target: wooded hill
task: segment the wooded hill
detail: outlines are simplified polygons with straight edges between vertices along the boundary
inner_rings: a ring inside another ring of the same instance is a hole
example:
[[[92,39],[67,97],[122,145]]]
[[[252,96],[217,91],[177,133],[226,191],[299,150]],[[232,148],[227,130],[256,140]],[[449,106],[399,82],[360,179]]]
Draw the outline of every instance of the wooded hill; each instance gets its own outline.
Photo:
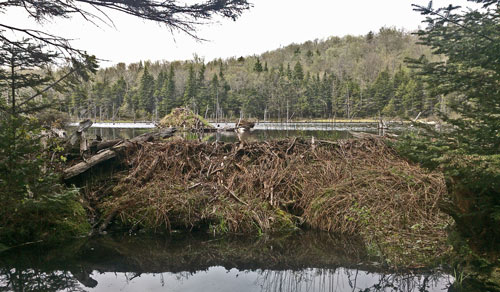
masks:
[[[75,88],[65,98],[66,104],[61,109],[77,118],[89,117],[99,119],[157,119],[170,112],[173,107],[186,106],[207,118],[233,118],[240,117],[273,120],[299,119],[342,118],[352,119],[381,116],[390,117],[416,117],[420,112],[422,117],[432,116],[440,101],[437,97],[425,91],[420,77],[414,74],[404,59],[425,56],[435,62],[437,57],[431,55],[431,49],[418,44],[417,37],[408,32],[391,28],[383,28],[377,33],[370,33],[364,36],[331,37],[327,39],[310,41],[300,44],[294,44],[258,55],[214,60],[207,63],[195,55],[193,60],[172,62],[148,61],[131,64],[120,63],[112,67],[99,70],[93,79]]]

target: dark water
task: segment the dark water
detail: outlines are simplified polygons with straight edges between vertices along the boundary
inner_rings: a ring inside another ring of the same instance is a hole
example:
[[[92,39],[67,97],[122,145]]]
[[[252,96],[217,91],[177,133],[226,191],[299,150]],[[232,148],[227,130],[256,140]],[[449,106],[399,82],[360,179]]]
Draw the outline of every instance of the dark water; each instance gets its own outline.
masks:
[[[223,291],[360,291],[446,291],[453,281],[451,276],[438,272],[391,272],[378,265],[375,259],[366,254],[364,246],[354,239],[340,239],[324,233],[304,232],[300,234],[276,237],[230,237],[216,238],[206,234],[176,234],[168,236],[124,235],[75,240],[68,243],[48,246],[34,245],[14,249],[0,254],[0,291]]]

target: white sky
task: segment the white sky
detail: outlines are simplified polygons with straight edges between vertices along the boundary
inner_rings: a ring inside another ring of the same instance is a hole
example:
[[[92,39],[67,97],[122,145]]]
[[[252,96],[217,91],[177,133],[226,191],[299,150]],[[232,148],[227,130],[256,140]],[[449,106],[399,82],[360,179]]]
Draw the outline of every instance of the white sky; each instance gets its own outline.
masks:
[[[192,59],[194,53],[208,61],[219,57],[244,56],[258,54],[294,43],[326,38],[330,36],[358,35],[367,33],[371,30],[377,32],[382,26],[392,26],[414,31],[421,24],[422,16],[412,10],[411,4],[427,5],[428,0],[267,0],[250,0],[255,6],[234,22],[230,20],[221,20],[217,23],[201,26],[198,31],[199,37],[209,40],[208,42],[198,42],[186,35],[179,33],[172,35],[169,30],[154,23],[143,21],[133,17],[115,13],[109,13],[117,28],[102,25],[100,29],[78,17],[68,20],[58,19],[43,25],[43,30],[58,35],[74,39],[73,46],[86,50],[101,59],[110,60],[100,64],[105,67],[121,62],[129,63],[141,60],[183,60]],[[26,13],[20,9],[11,9],[1,16],[0,23],[41,29],[40,25],[27,21]],[[434,7],[447,6],[452,0],[434,0]],[[454,4],[467,5],[465,0],[453,0]]]

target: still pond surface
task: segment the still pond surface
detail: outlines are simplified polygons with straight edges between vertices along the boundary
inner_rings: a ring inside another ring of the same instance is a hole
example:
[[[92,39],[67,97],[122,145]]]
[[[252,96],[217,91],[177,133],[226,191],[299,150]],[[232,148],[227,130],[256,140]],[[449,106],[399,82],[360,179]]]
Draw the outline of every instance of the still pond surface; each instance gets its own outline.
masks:
[[[382,134],[386,132],[393,133],[401,133],[405,128],[404,124],[393,122],[388,125],[389,129],[378,129],[377,123],[343,123],[313,122],[274,123],[270,122],[259,122],[250,132],[240,133],[236,133],[233,131],[223,131],[211,133],[194,133],[179,131],[175,135],[189,140],[197,140],[209,142],[219,141],[220,142],[235,142],[240,140],[253,141],[264,141],[295,137],[312,138],[330,140],[334,140],[351,137],[350,132],[365,132],[375,134]],[[96,123],[88,130],[88,134],[91,139],[98,135],[104,139],[130,139],[139,135],[157,130],[153,123]],[[212,123],[214,128],[222,129],[235,127],[236,123]],[[72,126],[77,126],[75,122]]]
[[[37,244],[16,248],[0,254],[0,291],[200,291],[204,292],[217,291],[267,292],[288,291],[296,292],[303,291],[408,291],[431,292],[446,291],[454,280],[451,276],[438,271],[428,272],[413,272],[405,271],[397,273],[386,270],[367,254],[364,245],[353,238],[338,238],[330,234],[313,232],[302,233],[276,237],[216,237],[206,234],[176,234],[159,236],[141,235],[110,235],[89,239],[81,239],[57,245],[45,245]]]

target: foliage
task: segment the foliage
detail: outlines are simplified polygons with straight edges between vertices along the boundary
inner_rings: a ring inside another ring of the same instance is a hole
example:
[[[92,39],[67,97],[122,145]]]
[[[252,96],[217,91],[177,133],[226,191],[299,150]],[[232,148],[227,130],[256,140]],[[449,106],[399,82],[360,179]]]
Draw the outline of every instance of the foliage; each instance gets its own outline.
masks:
[[[500,71],[498,60],[500,56],[500,38],[498,34],[500,15],[499,4],[495,1],[475,0],[483,7],[462,11],[451,5],[445,8],[433,9],[432,2],[426,7],[416,6],[416,10],[427,16],[428,27],[418,32],[422,44],[432,47],[435,54],[446,55],[446,62],[433,62],[423,58],[411,60],[410,64],[418,70],[430,91],[442,100],[441,108],[447,106],[448,112],[440,111],[439,115],[444,124],[442,130],[421,126],[419,135],[407,138],[400,146],[402,152],[421,161],[429,167],[441,169],[445,174],[451,203],[444,209],[454,218],[459,232],[469,241],[473,249],[495,251],[500,243],[500,190],[499,181],[500,165],[498,156],[500,149],[500,97],[499,93]]]
[[[156,22],[172,30],[181,31],[197,39],[196,30],[197,26],[207,22],[215,16],[220,16],[234,20],[252,5],[245,0],[220,0],[198,1],[188,4],[176,1],[158,1],[154,0],[140,1],[105,1],[101,0],[90,3],[83,0],[57,1],[37,1],[15,0],[0,3],[0,14],[7,13],[9,9],[18,7],[24,10],[26,17],[41,23],[51,20],[79,16],[88,22],[96,25],[101,24],[114,25],[109,13],[117,12],[134,16],[146,20]],[[3,43],[12,45],[18,43],[15,34],[27,36],[33,39],[34,43],[49,45],[59,50],[62,54],[57,58],[65,59],[70,58],[84,60],[87,53],[72,46],[69,40],[44,31],[17,27],[7,23],[0,22],[0,39]]]
[[[107,87],[114,87],[119,80],[124,80],[127,94],[135,96],[138,102],[136,109],[144,114],[142,118],[153,116],[158,109],[161,117],[176,107],[188,107],[194,112],[206,118],[250,118],[283,120],[287,118],[316,118],[331,119],[337,117],[349,118],[374,117],[380,114],[390,117],[416,117],[420,112],[422,117],[431,117],[438,102],[436,97],[423,88],[421,79],[403,63],[405,57],[418,57],[422,54],[435,61],[441,58],[431,56],[429,48],[416,44],[417,38],[409,33],[391,28],[383,28],[368,41],[365,36],[348,36],[341,38],[332,37],[288,46],[253,57],[220,59],[207,62],[197,57],[190,61],[158,62],[146,61],[142,64],[120,64],[99,71],[94,81],[85,84],[88,101],[99,106],[85,113],[85,117],[95,117],[102,112],[105,119],[111,119],[111,105],[93,99],[89,93],[93,84],[105,82]],[[158,104],[154,109],[139,101],[151,98],[151,94],[143,91],[144,86],[143,77],[146,70],[154,79],[154,84],[148,86],[158,91]],[[119,112],[120,118],[130,119],[135,114],[132,110]],[[80,108],[74,107],[67,110],[72,115],[82,117]],[[126,108],[125,102],[116,106]],[[80,87],[76,93],[82,92]]]
[[[106,79],[91,84],[85,84],[97,68],[96,58],[72,46],[69,40],[44,31],[13,26],[0,20],[0,159],[0,198],[2,202],[0,213],[0,233],[3,242],[10,244],[23,241],[82,234],[89,228],[83,208],[77,200],[77,191],[61,186],[53,168],[55,161],[65,158],[56,156],[61,147],[51,145],[50,140],[33,117],[43,109],[56,106],[65,113],[74,108],[78,115],[93,111],[94,117],[103,115],[102,109],[108,110],[104,114],[114,118],[123,103],[135,114],[135,110],[151,112],[158,107],[161,86],[154,88],[154,79],[144,67],[140,85],[132,93],[126,90],[126,83],[123,77],[110,86]],[[58,18],[69,18],[78,15],[93,24],[100,22],[113,24],[107,13],[120,12],[162,24],[171,29],[182,31],[196,38],[195,30],[198,25],[209,20],[215,15],[235,19],[251,5],[244,0],[212,0],[188,5],[174,1],[96,1],[92,3],[78,0],[63,1],[33,1],[15,0],[0,3],[0,15],[14,8],[18,8],[25,12],[26,18],[31,18],[39,23]],[[61,96],[62,91],[73,88],[72,94]],[[54,65],[60,68],[55,72],[51,71]],[[45,141],[42,149],[41,135]],[[49,113],[46,120],[52,119]]]
[[[86,215],[81,204],[77,200],[78,190],[68,189],[59,184],[58,176],[53,172],[40,143],[40,130],[38,121],[19,116],[15,117],[2,115],[0,121],[0,198],[2,205],[0,212],[0,237],[3,243],[9,245],[25,241],[44,239],[60,239],[68,236],[85,234],[91,228],[86,221]]]

